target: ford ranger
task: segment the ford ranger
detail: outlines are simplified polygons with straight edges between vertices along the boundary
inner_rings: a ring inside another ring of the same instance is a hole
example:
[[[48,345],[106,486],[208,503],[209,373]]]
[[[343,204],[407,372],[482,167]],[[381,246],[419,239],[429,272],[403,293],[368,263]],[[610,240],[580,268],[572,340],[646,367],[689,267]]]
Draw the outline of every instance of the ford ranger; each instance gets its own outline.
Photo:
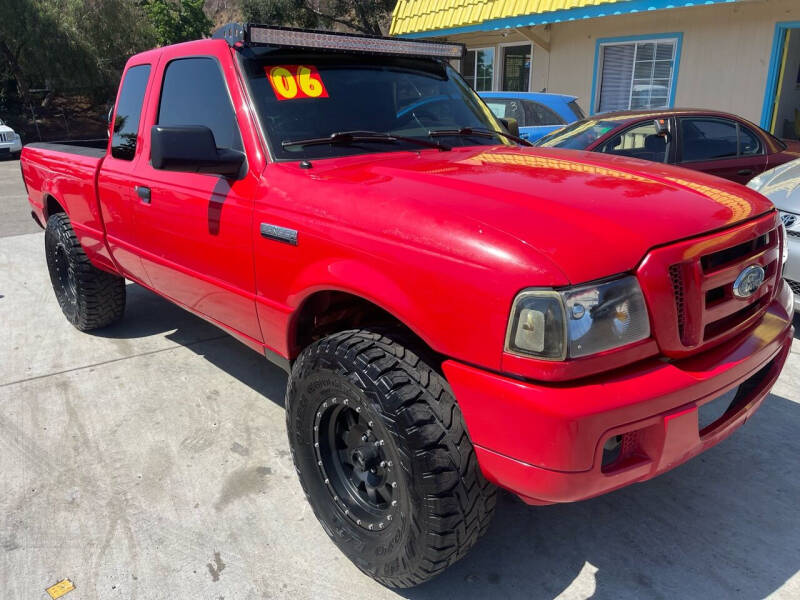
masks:
[[[123,318],[127,280],[144,286],[223,329],[290,372],[285,401],[289,443],[304,493],[327,534],[359,568],[385,585],[403,587],[426,581],[464,555],[489,526],[499,485],[533,505],[579,501],[661,474],[725,439],[755,412],[781,371],[792,341],[792,294],[781,278],[783,236],[773,204],[753,190],[708,175],[635,159],[566,150],[530,148],[513,134],[513,122],[500,123],[451,65],[465,50],[459,45],[232,24],[208,39],[146,51],[126,64],[109,128],[109,141],[96,144],[28,144],[22,151],[22,168],[34,219],[45,229],[44,247],[55,296],[68,321],[83,332],[107,326]]]

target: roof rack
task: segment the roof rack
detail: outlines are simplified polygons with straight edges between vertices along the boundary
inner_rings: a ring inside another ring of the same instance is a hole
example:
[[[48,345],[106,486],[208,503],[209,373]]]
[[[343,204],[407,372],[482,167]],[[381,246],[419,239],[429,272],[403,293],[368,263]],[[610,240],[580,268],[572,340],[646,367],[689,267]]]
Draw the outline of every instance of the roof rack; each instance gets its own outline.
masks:
[[[416,41],[398,38],[271,26],[248,23],[229,23],[216,30],[211,37],[215,39],[223,39],[230,45],[267,46],[301,48],[311,48],[336,52],[347,52],[445,58],[450,59],[461,59],[465,54],[465,45],[456,43],[423,41]]]

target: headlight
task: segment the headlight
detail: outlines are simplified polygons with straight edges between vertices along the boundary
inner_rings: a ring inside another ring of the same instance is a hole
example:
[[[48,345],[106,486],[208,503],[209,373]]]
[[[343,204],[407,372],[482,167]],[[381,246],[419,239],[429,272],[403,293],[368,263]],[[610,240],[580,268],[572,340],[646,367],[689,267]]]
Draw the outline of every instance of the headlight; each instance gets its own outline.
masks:
[[[561,291],[547,290],[525,290],[518,295],[513,304],[506,340],[506,350],[515,353],[553,360],[581,357],[629,344],[650,337],[649,319],[641,289],[635,277],[628,276],[600,284],[580,286]]]

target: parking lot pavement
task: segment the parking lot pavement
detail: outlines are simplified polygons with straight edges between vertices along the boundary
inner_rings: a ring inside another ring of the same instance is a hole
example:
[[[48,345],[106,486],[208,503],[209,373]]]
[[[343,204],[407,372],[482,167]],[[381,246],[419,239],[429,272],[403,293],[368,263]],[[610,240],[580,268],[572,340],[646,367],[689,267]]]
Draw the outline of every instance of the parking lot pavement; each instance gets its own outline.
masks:
[[[21,179],[19,160],[5,159],[0,159],[0,238],[12,235],[35,232],[40,230],[31,217],[30,210],[27,206],[26,194]]]
[[[215,328],[137,286],[130,285],[125,321],[94,335],[75,331],[60,313],[48,282],[40,233],[0,238],[0,474],[0,598],[47,598],[43,588],[69,577],[77,589],[64,597],[70,600],[93,598],[293,598],[587,598],[800,598],[800,343],[796,343],[782,377],[758,413],[731,438],[687,464],[652,481],[581,503],[532,509],[503,493],[490,532],[466,558],[430,583],[411,590],[388,591],[361,574],[331,543],[310,511],[294,474],[285,433],[282,403],[286,376],[258,355]]]

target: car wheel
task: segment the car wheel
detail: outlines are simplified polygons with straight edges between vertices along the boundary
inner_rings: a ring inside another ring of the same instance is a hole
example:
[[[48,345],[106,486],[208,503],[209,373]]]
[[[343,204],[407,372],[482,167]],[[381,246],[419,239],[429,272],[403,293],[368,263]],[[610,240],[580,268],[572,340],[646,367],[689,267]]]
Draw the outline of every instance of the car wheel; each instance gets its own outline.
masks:
[[[426,581],[466,554],[488,527],[495,508],[496,490],[482,475],[460,411],[445,379],[405,346],[379,333],[363,330],[349,330],[321,339],[305,349],[294,363],[286,394],[287,427],[294,463],[308,501],[329,537],[362,571],[388,587],[409,587]]]
[[[124,278],[96,268],[84,252],[65,213],[56,213],[47,220],[45,235],[46,258],[51,281],[57,300],[66,318],[79,330],[87,331],[107,326],[121,319],[124,312],[126,295]]]

